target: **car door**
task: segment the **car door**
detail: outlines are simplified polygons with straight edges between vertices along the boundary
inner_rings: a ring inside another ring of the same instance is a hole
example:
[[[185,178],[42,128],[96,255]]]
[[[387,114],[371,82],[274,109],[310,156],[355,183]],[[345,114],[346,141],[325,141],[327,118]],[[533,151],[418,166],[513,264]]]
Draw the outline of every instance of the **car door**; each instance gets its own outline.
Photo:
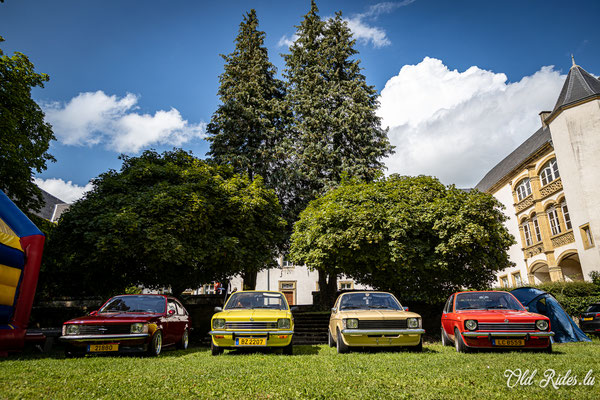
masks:
[[[453,338],[454,333],[453,326],[453,319],[454,294],[452,294],[447,301],[443,310],[442,319],[442,327],[446,333],[447,337]]]
[[[166,328],[164,334],[164,339],[165,344],[170,344],[174,343],[177,339],[176,330],[177,332],[177,307],[175,301],[171,299],[168,299],[167,303]]]
[[[335,303],[332,312],[331,317],[330,315],[329,329],[335,341],[336,339],[336,328],[340,313],[339,307],[341,296],[340,296]]]

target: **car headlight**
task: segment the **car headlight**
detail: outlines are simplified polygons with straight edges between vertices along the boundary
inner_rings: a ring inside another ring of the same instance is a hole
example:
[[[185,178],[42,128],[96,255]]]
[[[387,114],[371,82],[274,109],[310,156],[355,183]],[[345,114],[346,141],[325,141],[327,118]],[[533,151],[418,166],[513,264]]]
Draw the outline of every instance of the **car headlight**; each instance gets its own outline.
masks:
[[[131,332],[132,334],[147,333],[148,331],[148,325],[144,323],[135,323],[131,325],[130,333]]]
[[[349,318],[344,320],[345,324],[345,327],[349,329],[354,329],[358,328],[358,319],[353,318]]]
[[[419,319],[417,318],[408,318],[407,321],[407,327],[411,329],[419,328]]]
[[[65,332],[66,335],[78,335],[80,331],[80,327],[79,325],[69,324],[70,325],[66,325]]]
[[[536,322],[536,326],[538,330],[544,331],[548,329],[549,327],[548,321],[546,320],[537,320]]]
[[[225,319],[218,318],[213,320],[213,329],[223,329],[225,326]]]
[[[465,328],[471,331],[473,331],[477,329],[478,324],[476,320],[466,320],[465,323]]]
[[[282,318],[278,319],[277,325],[279,329],[289,329],[291,325],[290,319],[286,318]]]

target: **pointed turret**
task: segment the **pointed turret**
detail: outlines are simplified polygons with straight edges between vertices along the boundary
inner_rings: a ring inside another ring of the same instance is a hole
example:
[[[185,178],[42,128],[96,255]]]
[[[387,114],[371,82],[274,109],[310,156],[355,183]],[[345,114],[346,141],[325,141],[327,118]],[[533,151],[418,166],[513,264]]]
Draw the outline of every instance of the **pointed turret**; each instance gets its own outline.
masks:
[[[600,81],[576,64],[574,59],[572,56],[572,63],[573,63],[559,96],[555,106],[549,118],[550,121],[563,109],[581,102],[600,97]]]

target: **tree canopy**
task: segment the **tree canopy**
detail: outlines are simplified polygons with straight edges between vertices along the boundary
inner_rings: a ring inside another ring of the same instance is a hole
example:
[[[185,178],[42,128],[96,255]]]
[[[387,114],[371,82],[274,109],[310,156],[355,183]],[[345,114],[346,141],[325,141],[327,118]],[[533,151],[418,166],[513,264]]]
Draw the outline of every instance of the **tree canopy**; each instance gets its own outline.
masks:
[[[65,213],[49,238],[44,269],[45,281],[61,283],[64,294],[109,294],[135,284],[142,284],[148,287],[171,287],[174,294],[178,295],[187,288],[195,288],[213,280],[223,281],[245,269],[259,270],[273,264],[284,223],[280,216],[281,210],[274,192],[266,188],[260,176],[251,181],[245,176],[233,173],[231,167],[210,165],[181,150],[175,150],[160,154],[148,150],[138,157],[122,156],[123,164],[119,172],[111,170],[93,181],[95,187]]]
[[[40,173],[46,169],[47,161],[56,161],[48,152],[50,141],[55,139],[51,126],[44,121],[44,114],[40,107],[31,97],[31,90],[35,87],[44,87],[44,83],[49,80],[49,75],[36,73],[33,65],[25,54],[15,52],[11,58],[0,49],[0,187],[23,211],[33,210],[38,211],[42,205],[41,190],[31,181],[35,172]],[[5,40],[0,35],[0,43]]]
[[[301,214],[291,239],[290,259],[329,274],[345,274],[364,284],[396,293],[404,300],[433,302],[443,300],[448,294],[461,288],[486,288],[494,279],[494,273],[510,266],[506,250],[515,242],[502,223],[507,219],[501,211],[502,205],[490,195],[476,191],[463,191],[452,186],[446,187],[433,177],[403,177],[395,175],[369,184],[350,180],[311,203]]]

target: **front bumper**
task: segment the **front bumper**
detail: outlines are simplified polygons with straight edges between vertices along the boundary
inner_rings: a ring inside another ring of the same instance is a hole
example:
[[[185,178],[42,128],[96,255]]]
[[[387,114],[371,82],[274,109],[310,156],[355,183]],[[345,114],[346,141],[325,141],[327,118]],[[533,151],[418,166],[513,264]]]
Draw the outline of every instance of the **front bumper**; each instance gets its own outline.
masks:
[[[496,331],[494,332],[463,332],[462,334],[465,343],[468,347],[479,348],[490,348],[541,349],[547,348],[551,342],[551,337],[554,336],[554,332],[541,332],[537,331],[523,332],[510,332]],[[495,344],[495,339],[501,339],[499,338],[516,339],[524,339],[524,345],[512,347],[499,346]]]
[[[346,345],[353,347],[384,347],[407,346],[417,346],[421,341],[421,335],[425,333],[424,329],[416,328],[418,329],[345,329],[341,330],[342,338]]]
[[[526,337],[524,338],[533,337],[550,337],[556,334],[553,332],[538,332],[534,331],[530,332],[501,332],[495,331],[497,332],[465,332],[461,334],[465,337],[512,337],[510,338],[517,337]]]
[[[150,334],[146,333],[141,334],[119,334],[97,335],[64,335],[59,337],[59,340],[69,342],[96,342],[111,341],[115,342],[137,340],[144,340],[150,337]]]
[[[215,345],[225,348],[232,348],[243,347],[241,346],[236,346],[235,341],[235,337],[267,337],[266,347],[283,347],[288,345],[291,343],[294,331],[293,330],[277,331],[240,331],[218,330],[214,330],[209,332]]]

